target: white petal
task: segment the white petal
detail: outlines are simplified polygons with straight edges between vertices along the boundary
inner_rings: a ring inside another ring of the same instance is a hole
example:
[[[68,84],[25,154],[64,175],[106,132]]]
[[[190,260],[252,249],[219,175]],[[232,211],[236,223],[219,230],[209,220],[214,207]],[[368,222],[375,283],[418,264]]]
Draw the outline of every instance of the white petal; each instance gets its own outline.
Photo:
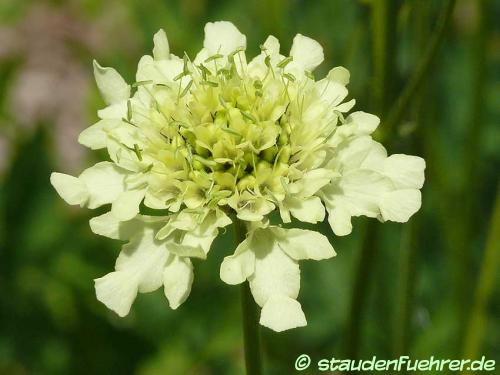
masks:
[[[332,174],[331,170],[324,168],[317,168],[304,173],[301,179],[294,183],[289,186],[289,189],[292,195],[296,193],[301,197],[309,197],[316,193],[319,190],[330,182]]]
[[[154,231],[148,228],[139,233],[132,238],[130,242],[123,246],[119,256],[116,262],[116,271],[128,272],[132,275],[131,280],[137,283],[139,292],[144,293],[153,291],[159,288],[163,282],[163,271],[167,261],[168,253],[165,243],[154,240]]]
[[[154,42],[153,55],[155,60],[168,60],[170,56],[169,44],[166,33],[162,28],[153,37]]]
[[[234,254],[230,256],[226,256],[223,261],[220,268],[220,278],[226,283],[232,285],[240,284],[253,274],[255,267],[255,256],[253,252],[248,250],[248,239],[239,244]]]
[[[351,141],[347,142],[346,146],[339,148],[338,156],[335,160],[341,164],[341,168],[345,171],[363,169],[367,169],[377,171],[383,171],[385,161],[387,157],[387,153],[384,147],[380,143],[376,142],[368,136],[360,136]]]
[[[358,111],[350,114],[346,119],[346,125],[352,125],[353,127],[354,134],[364,135],[365,134],[369,134],[373,133],[380,123],[380,119],[376,116],[372,114],[360,111]]]
[[[107,67],[101,67],[94,59],[94,74],[96,82],[104,100],[108,104],[112,104],[127,100],[130,96],[130,87],[115,69]]]
[[[397,190],[384,194],[380,203],[380,209],[383,219],[398,222],[407,222],[411,216],[419,210],[421,206],[421,194],[419,190],[415,189],[404,189],[400,190]]]
[[[320,222],[324,220],[325,214],[325,209],[319,197],[312,196],[314,197],[305,198],[293,199],[288,206],[291,213],[294,217],[303,222],[314,223]]]
[[[123,240],[128,240],[144,227],[145,223],[138,220],[121,221],[114,216],[110,211],[104,214],[90,219],[89,223],[93,233],[114,239]]]
[[[190,293],[193,279],[193,268],[189,258],[181,258],[173,255],[172,258],[164,269],[163,277],[164,293],[169,302],[169,306],[173,309],[177,308],[186,300]]]
[[[290,54],[293,58],[293,61],[299,64],[306,70],[312,71],[319,65],[321,64],[324,59],[323,49],[320,44],[316,41],[308,37],[304,36],[298,33],[294,38]]]
[[[343,235],[350,233],[351,228],[350,219],[353,216],[365,216],[374,218],[380,215],[380,210],[379,203],[382,195],[392,190],[393,186],[389,179],[374,171],[360,169],[348,173],[323,190],[323,199],[329,212],[329,222],[336,234]]]
[[[186,231],[192,231],[199,225],[198,218],[199,214],[196,212],[191,212],[187,210],[183,210],[173,217],[170,221],[168,225],[174,228]]]
[[[379,173],[368,170],[359,170],[351,172],[342,178],[339,184],[342,193],[338,198],[339,203],[341,202],[340,206],[348,210],[352,216],[361,216],[376,217],[379,212],[379,201],[382,196],[393,189],[393,186],[389,180]]]
[[[113,203],[111,213],[117,218],[123,221],[129,220],[135,217],[139,212],[139,207],[141,202],[144,197],[144,190],[132,190],[121,193]]]
[[[108,137],[106,131],[106,130],[115,128],[121,124],[121,120],[113,119],[103,119],[95,124],[83,130],[80,134],[78,140],[79,143],[93,150],[105,148],[107,145],[107,141]]]
[[[79,178],[88,188],[89,196],[88,207],[92,209],[96,208],[104,204],[111,203],[124,191],[124,179],[126,175],[125,171],[114,164],[110,162],[100,162],[82,172]]]
[[[277,236],[279,247],[292,258],[296,260],[310,259],[317,260],[327,259],[337,255],[327,238],[327,237],[315,231],[296,229],[273,228],[273,231]]]
[[[144,81],[151,80],[157,83],[166,83],[173,82],[173,80],[183,69],[183,60],[175,56],[171,56],[168,60],[161,60],[157,61],[146,55],[141,58],[139,62],[136,77],[136,81]],[[143,97],[147,99],[149,94],[146,90],[146,95]]]
[[[350,111],[354,106],[356,102],[356,100],[355,99],[351,99],[350,101],[340,104],[335,107],[335,110],[344,113]]]
[[[320,96],[321,100],[329,105],[334,107],[340,104],[348,95],[348,91],[346,87],[338,82],[327,79],[322,80],[317,82],[316,87],[317,92]]]
[[[351,216],[348,210],[347,210],[342,207],[336,207],[329,211],[328,221],[335,235],[340,236],[344,236],[350,234],[352,230]]]
[[[78,178],[68,175],[60,173],[53,172],[50,177],[50,181],[58,193],[67,203],[71,205],[75,205],[79,204],[82,205],[86,203],[89,196],[87,188],[83,182]]]
[[[280,44],[278,39],[275,37],[271,35],[269,35],[263,45],[265,49],[265,52],[270,56],[279,55],[280,48]]]
[[[264,306],[268,298],[273,295],[283,295],[295,299],[298,295],[300,287],[300,272],[298,264],[282,251],[268,229],[255,230],[250,243],[250,248],[255,254],[256,259],[255,264],[255,271],[252,276],[248,278],[251,290],[255,300],[260,306]]]
[[[391,179],[398,188],[415,188],[419,189],[423,186],[424,180],[425,161],[422,158],[415,156],[400,154],[393,154],[386,159],[384,166],[384,174],[391,178]]]
[[[205,33],[204,46],[211,54],[215,54],[219,53],[223,55],[227,55],[239,48],[246,48],[246,38],[231,22],[223,21],[218,21],[216,22],[210,22],[205,25]]]
[[[350,79],[350,74],[348,70],[345,68],[340,66],[332,69],[330,71],[327,76],[328,79],[335,81],[345,86],[349,83]]]
[[[127,116],[127,99],[119,102],[112,104],[102,109],[98,110],[97,114],[100,119],[108,119],[121,120]]]
[[[169,251],[174,254],[179,256],[186,257],[191,257],[203,259],[206,259],[206,253],[203,246],[200,244],[200,240],[204,240],[196,236],[186,233],[184,237],[180,243],[169,243]],[[211,243],[213,238],[209,239],[203,239],[207,240]]]
[[[122,250],[116,262],[115,271],[101,278],[95,280],[97,298],[109,308],[121,316],[127,315],[134,300],[138,292],[150,292],[159,288],[163,283],[164,271],[169,255],[165,243],[154,240],[154,230],[150,228],[146,228],[134,236],[130,242],[122,247]]]
[[[104,304],[110,309],[115,312],[121,317],[128,315],[132,304],[136,297],[138,290],[137,283],[132,280],[133,276],[126,272],[112,272],[102,277],[94,280],[97,299]]]
[[[273,330],[279,332],[290,329],[308,325],[306,319],[299,302],[292,298],[281,295],[274,295],[269,298],[262,308],[260,319],[260,324]]]
[[[341,177],[334,179],[330,185],[322,189],[323,198],[329,213],[329,222],[336,235],[344,235],[350,233],[352,229],[350,218],[354,216],[365,216],[400,222],[405,222],[421,207],[421,194],[417,189],[423,185],[424,177],[425,161],[419,157],[398,154],[387,157],[387,153],[383,146],[373,140],[368,136],[362,135],[353,139],[349,138],[339,143],[337,148],[338,152],[337,157],[333,157],[330,166],[341,171]],[[354,127],[364,123],[365,130],[361,131],[357,129],[353,133],[366,133],[374,129],[378,121],[377,117],[363,113],[357,113],[349,119],[347,127]]]

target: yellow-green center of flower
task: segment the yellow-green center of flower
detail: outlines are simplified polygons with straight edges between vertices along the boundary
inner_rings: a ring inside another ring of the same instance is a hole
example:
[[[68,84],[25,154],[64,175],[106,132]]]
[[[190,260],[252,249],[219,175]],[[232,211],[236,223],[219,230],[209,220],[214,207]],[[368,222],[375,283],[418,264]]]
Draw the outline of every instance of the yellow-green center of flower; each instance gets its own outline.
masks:
[[[183,71],[170,83],[153,85],[149,82],[139,83],[138,102],[129,103],[129,123],[140,128],[146,140],[141,144],[134,144],[133,149],[139,158],[148,164],[153,173],[148,185],[156,191],[155,195],[179,203],[178,196],[188,208],[197,208],[204,205],[229,205],[237,210],[248,208],[259,211],[271,211],[275,206],[271,203],[283,200],[290,177],[290,166],[300,159],[300,148],[293,147],[291,119],[294,111],[298,111],[305,97],[298,95],[300,87],[293,75],[285,72],[284,67],[292,60],[289,56],[273,68],[266,56],[265,63],[267,70],[264,76],[251,75],[240,62],[240,50],[227,57],[217,54],[196,65],[185,56]]]

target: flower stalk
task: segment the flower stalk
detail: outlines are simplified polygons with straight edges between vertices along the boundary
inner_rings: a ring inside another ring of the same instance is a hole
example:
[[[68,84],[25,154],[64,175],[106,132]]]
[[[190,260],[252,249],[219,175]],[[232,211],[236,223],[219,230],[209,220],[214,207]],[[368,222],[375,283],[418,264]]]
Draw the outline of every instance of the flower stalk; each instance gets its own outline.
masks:
[[[259,310],[253,299],[248,282],[244,282],[241,286],[241,306],[242,312],[243,334],[244,347],[245,365],[247,374],[252,375],[258,375],[262,374],[262,365],[260,343]],[[244,222],[236,218],[234,221],[235,241],[237,246],[246,239],[246,228]]]

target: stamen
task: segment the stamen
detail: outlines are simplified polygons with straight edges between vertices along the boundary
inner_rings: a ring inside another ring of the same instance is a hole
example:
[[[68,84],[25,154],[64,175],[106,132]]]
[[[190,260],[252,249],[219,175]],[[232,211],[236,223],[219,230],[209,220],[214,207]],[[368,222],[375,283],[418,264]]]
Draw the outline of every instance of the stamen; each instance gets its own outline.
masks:
[[[132,83],[132,87],[136,88],[140,86],[149,84],[153,84],[155,82],[152,80],[142,80],[144,81],[139,81]]]
[[[279,68],[283,68],[287,66],[293,59],[293,58],[294,57],[291,56],[287,57],[278,63],[277,66]]]
[[[193,80],[189,81],[185,88],[183,90],[179,97],[181,98],[185,96],[188,92],[193,83]]]
[[[224,56],[221,54],[216,54],[214,55],[213,55],[204,60],[205,63],[211,62],[211,61],[222,58]]]
[[[258,121],[254,116],[249,113],[246,112],[242,110],[240,110],[241,113],[243,117],[247,118],[248,119],[257,125]]]
[[[134,146],[133,151],[134,151],[136,155],[139,160],[139,161],[143,161],[142,160],[141,150],[140,150],[138,145],[136,144],[134,144]]]

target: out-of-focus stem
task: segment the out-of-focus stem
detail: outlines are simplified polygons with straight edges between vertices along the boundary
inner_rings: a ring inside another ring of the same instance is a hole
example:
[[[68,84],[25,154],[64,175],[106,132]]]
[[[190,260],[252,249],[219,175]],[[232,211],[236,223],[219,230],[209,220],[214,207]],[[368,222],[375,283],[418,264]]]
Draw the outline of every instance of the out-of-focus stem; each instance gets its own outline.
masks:
[[[467,272],[470,262],[469,252],[466,244],[472,243],[476,232],[473,227],[480,224],[475,219],[475,198],[479,193],[477,189],[478,171],[478,160],[480,153],[479,147],[484,121],[484,107],[486,56],[486,41],[488,25],[488,13],[487,8],[488,0],[476,2],[477,12],[477,22],[476,35],[473,41],[472,84],[472,100],[471,115],[465,136],[464,161],[464,173],[467,182],[462,189],[463,201],[463,215],[461,236],[457,252],[457,273],[462,274]],[[492,219],[488,241],[481,269],[476,287],[474,304],[471,310],[467,310],[465,302],[473,291],[465,288],[470,284],[467,279],[463,281],[458,290],[465,289],[458,297],[457,305],[461,306],[460,326],[467,327],[463,332],[462,346],[464,354],[471,358],[478,355],[478,352],[484,332],[484,311],[487,299],[491,291],[491,285],[499,250],[498,243],[500,227],[499,199],[497,191],[496,204]]]
[[[480,176],[478,163],[481,152],[480,147],[480,138],[483,131],[484,118],[486,52],[487,22],[488,15],[486,8],[487,0],[475,2],[477,21],[475,35],[471,42],[472,49],[470,69],[471,75],[471,99],[470,112],[464,137],[464,144],[462,156],[462,164],[463,182],[457,192],[449,198],[452,216],[456,219],[452,221],[452,229],[447,234],[449,238],[453,281],[453,301],[454,307],[457,312],[457,336],[454,349],[458,355],[463,348],[466,324],[469,318],[471,304],[470,303],[474,289],[470,269],[473,259],[470,247],[477,240],[480,229],[486,227],[486,222],[476,215],[477,210],[476,198],[480,193],[478,181]],[[453,203],[459,200],[462,203],[458,207]]]
[[[418,249],[418,242],[420,226],[420,221],[419,217],[415,217],[407,225],[402,243],[399,272],[400,274],[399,278],[397,300],[395,305],[396,309],[394,329],[394,339],[393,341],[395,358],[406,354],[409,346],[410,332],[410,327],[414,294],[414,289]]]
[[[394,57],[396,28],[397,0],[381,0],[372,2],[372,34],[373,58],[372,99],[372,110],[378,115],[384,117],[387,109],[388,97],[393,92],[394,78]]]
[[[395,104],[390,111],[385,122],[377,135],[378,140],[384,141],[389,137],[393,135],[394,128],[399,123],[420,86],[428,74],[429,69],[444,38],[455,4],[455,0],[447,0],[443,7],[443,10],[439,18],[436,29],[426,51],[423,56],[400,95]]]
[[[346,344],[345,358],[355,359],[359,357],[361,339],[360,341],[363,322],[363,314],[366,310],[368,293],[370,289],[370,282],[377,252],[378,230],[376,223],[368,223],[364,237],[363,244],[357,267],[351,296],[347,329],[345,336]]]
[[[394,74],[394,52],[396,30],[397,0],[380,0],[371,2],[373,62],[372,98],[371,99],[373,112],[384,117],[387,104],[391,98],[391,86],[394,80],[389,77]],[[359,357],[361,342],[361,334],[363,322],[363,315],[366,309],[372,276],[378,251],[378,227],[376,222],[369,222],[367,225],[360,253],[352,289],[348,318],[346,337],[346,358],[354,359]]]
[[[474,359],[478,358],[479,353],[484,336],[486,325],[486,308],[493,291],[494,282],[500,267],[500,186],[497,187],[496,201],[490,224],[484,255],[475,293],[474,301],[466,331],[464,343],[463,358],[467,358]]]
[[[260,341],[259,310],[253,299],[248,282],[244,282],[241,287],[241,302],[243,322],[244,349],[245,359],[245,363],[247,375],[262,375],[262,367]],[[246,237],[246,228],[244,223],[238,219],[233,218],[236,242],[238,246]]]
[[[412,307],[414,298],[420,243],[421,217],[417,214],[403,229],[400,253],[398,291],[396,297],[394,321],[393,352],[394,359],[408,353],[411,336],[411,327]],[[429,122],[429,84],[425,82],[415,99],[415,107],[416,130],[410,143],[409,153],[420,155],[422,151],[422,139],[424,135],[425,124]],[[412,9],[413,17],[415,38],[414,43],[414,54],[416,61],[424,49],[430,32],[430,7],[428,3],[422,3]]]

